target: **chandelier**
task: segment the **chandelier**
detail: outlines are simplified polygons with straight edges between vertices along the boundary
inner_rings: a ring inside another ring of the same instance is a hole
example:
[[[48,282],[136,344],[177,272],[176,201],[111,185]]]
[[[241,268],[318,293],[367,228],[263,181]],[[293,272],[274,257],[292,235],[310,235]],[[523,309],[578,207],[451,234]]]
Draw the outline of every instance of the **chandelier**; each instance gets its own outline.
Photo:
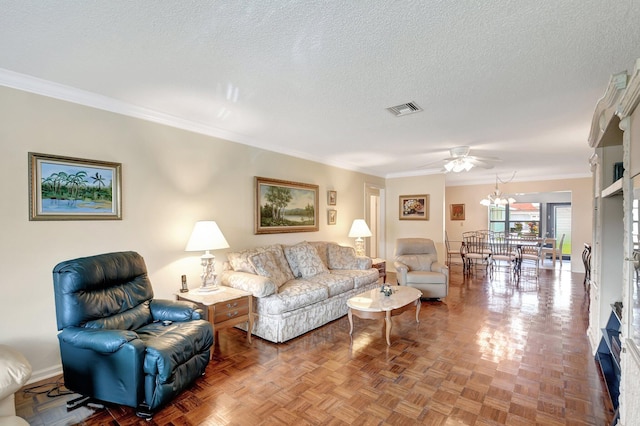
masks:
[[[470,159],[466,157],[461,157],[459,158],[455,158],[450,160],[444,164],[444,166],[447,172],[454,172],[456,173],[464,171],[468,171],[474,166]]]
[[[512,181],[515,177],[516,171],[514,171],[512,177],[507,181],[501,181],[496,174],[496,182],[494,191],[485,198],[480,201],[480,204],[487,207],[491,205],[502,206],[515,203],[516,201],[514,198],[502,193],[498,187],[498,181],[504,184]]]

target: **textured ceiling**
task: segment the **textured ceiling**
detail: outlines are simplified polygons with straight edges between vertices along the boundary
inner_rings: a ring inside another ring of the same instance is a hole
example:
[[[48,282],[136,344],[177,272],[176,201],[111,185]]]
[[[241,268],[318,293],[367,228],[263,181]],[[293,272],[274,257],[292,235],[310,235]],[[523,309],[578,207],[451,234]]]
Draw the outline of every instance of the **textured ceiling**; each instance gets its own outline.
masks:
[[[611,74],[632,69],[640,53],[640,0],[570,0],[434,1],[216,1],[46,1],[2,0],[0,19],[0,84],[45,93],[66,93],[61,97],[125,112],[138,109],[154,119],[227,139],[380,176],[414,175],[438,172],[422,166],[447,157],[449,147],[470,145],[473,154],[500,157],[503,161],[491,170],[473,169],[468,173],[446,174],[447,185],[507,178],[517,169],[516,181],[589,175],[587,137],[595,104],[604,93]],[[412,100],[425,111],[398,118],[385,109]]]

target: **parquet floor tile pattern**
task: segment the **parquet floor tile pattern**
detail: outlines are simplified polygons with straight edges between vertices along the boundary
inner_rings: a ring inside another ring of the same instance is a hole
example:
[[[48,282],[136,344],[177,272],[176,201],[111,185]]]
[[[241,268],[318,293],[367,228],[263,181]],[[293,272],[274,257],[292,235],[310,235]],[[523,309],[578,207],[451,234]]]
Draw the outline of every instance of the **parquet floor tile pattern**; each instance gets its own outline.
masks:
[[[354,338],[349,337],[349,324],[346,316],[286,343],[275,344],[256,338],[248,345],[242,331],[235,329],[222,330],[217,337],[214,354],[204,376],[148,421],[138,418],[132,408],[108,405],[103,409],[84,407],[67,412],[64,402],[72,396],[52,398],[19,392],[16,397],[18,413],[33,425],[359,425],[605,425],[611,422],[613,415],[605,388],[587,341],[588,300],[583,288],[583,275],[564,270],[541,269],[539,279],[526,277],[519,283],[509,280],[501,271],[490,279],[482,274],[464,278],[458,265],[452,265],[450,295],[442,301],[422,301],[419,324],[411,311],[393,318],[390,348],[385,342],[382,321],[354,318]]]

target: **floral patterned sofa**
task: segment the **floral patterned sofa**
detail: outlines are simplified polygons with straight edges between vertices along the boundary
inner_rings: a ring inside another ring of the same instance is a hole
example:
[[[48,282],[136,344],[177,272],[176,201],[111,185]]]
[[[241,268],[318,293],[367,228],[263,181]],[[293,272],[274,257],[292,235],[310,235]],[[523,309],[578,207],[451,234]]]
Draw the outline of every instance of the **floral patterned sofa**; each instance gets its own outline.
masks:
[[[292,245],[284,245],[276,244],[227,254],[224,271],[220,274],[221,284],[251,292],[255,298],[254,310],[257,315],[254,322],[253,334],[273,342],[285,342],[347,314],[346,302],[348,298],[377,286],[379,275],[378,270],[371,267],[371,258],[356,255],[354,249],[329,242],[305,242]]]

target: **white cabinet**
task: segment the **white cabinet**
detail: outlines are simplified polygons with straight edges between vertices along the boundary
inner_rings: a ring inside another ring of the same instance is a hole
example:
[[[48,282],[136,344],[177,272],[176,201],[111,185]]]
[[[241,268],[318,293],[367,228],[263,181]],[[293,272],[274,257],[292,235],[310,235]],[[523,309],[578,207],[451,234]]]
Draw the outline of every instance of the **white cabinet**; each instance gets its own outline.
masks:
[[[636,403],[640,398],[640,298],[637,291],[640,286],[640,257],[634,255],[634,249],[638,251],[638,228],[640,196],[640,109],[636,108],[640,100],[640,59],[635,68],[630,75],[623,73],[613,76],[603,98],[598,102],[594,114],[589,142],[594,151],[591,161],[594,185],[592,260],[589,326],[588,333],[596,359],[606,361],[607,357],[602,355],[609,351],[612,355],[612,359],[617,361],[619,351],[619,364],[611,363],[616,368],[604,369],[606,382],[612,396],[616,395],[616,389],[619,385],[619,425],[640,425],[640,405]],[[612,330],[612,317],[620,321],[620,345],[607,330]],[[619,174],[616,169],[622,161],[625,173],[621,179],[614,180]],[[611,307],[615,304],[623,308],[614,316]]]

